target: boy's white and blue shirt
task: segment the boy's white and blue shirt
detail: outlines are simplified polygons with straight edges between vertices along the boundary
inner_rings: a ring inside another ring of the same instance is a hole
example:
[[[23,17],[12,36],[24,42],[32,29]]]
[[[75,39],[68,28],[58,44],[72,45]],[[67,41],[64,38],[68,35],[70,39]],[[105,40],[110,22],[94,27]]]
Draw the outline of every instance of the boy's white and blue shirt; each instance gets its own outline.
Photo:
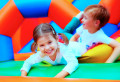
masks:
[[[22,68],[20,69],[22,70],[26,70],[24,71],[29,72],[30,69],[33,64],[38,63],[44,61],[46,61],[52,64],[52,65],[65,64],[66,65],[63,69],[63,70],[68,72],[70,74],[75,71],[78,67],[78,61],[74,55],[73,51],[70,49],[65,45],[61,43],[59,43],[60,49],[60,53],[57,54],[55,61],[52,61],[48,56],[42,57],[40,55],[41,52],[39,51],[36,53],[32,55],[26,60],[25,60]]]
[[[70,42],[69,46],[70,44],[72,48],[74,45],[74,48],[78,49],[79,48],[78,52],[79,50],[80,52],[79,53],[82,55],[83,54],[92,46],[97,44],[98,43],[102,43],[109,44],[110,43],[112,39],[105,34],[102,29],[101,29],[96,32],[92,34],[87,31],[89,30],[83,29],[83,26],[82,25],[76,29],[76,33],[80,35],[79,40],[78,38],[78,42]],[[78,45],[81,46],[83,47],[78,47]]]

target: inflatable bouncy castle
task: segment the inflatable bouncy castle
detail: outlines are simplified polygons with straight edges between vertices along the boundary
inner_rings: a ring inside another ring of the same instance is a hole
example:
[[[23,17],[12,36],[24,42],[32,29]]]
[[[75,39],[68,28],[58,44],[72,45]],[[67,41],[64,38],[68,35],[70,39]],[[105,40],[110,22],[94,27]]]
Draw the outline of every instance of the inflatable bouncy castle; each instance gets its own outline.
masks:
[[[21,81],[51,81],[56,82],[56,81],[60,82],[62,81],[66,82],[71,81],[71,82],[86,81],[94,81],[92,82],[101,81],[108,81],[110,82],[120,80],[120,69],[119,71],[120,66],[119,59],[114,63],[108,64],[104,63],[107,59],[108,58],[101,57],[103,62],[102,63],[98,62],[90,61],[92,62],[87,63],[87,59],[83,59],[82,65],[80,62],[79,68],[72,74],[67,76],[66,78],[80,78],[78,79],[67,79],[55,78],[51,78],[49,77],[53,77],[65,66],[63,65],[57,66],[53,66],[47,62],[43,62],[33,66],[31,70],[28,75],[29,76],[34,76],[32,77],[20,77],[20,69],[23,65],[23,61],[31,55],[33,54],[30,49],[31,45],[33,41],[32,36],[33,29],[39,24],[44,23],[50,23],[54,28],[57,33],[59,33],[63,31],[65,27],[75,15],[77,15],[80,11],[84,11],[85,7],[89,5],[96,4],[101,4],[107,8],[109,10],[110,14],[110,18],[109,22],[101,29],[105,32],[105,34],[114,39],[120,42],[120,7],[120,1],[118,0],[88,0],[1,0],[0,3],[0,81],[12,81],[10,82]],[[101,44],[94,47],[84,54],[84,56],[89,56],[94,59],[94,56],[99,54],[108,55],[108,56],[112,53],[113,49],[109,46],[105,44]],[[69,39],[73,35],[71,34],[66,34]],[[82,78],[84,79],[79,79]],[[21,80],[16,80],[19,79]]]

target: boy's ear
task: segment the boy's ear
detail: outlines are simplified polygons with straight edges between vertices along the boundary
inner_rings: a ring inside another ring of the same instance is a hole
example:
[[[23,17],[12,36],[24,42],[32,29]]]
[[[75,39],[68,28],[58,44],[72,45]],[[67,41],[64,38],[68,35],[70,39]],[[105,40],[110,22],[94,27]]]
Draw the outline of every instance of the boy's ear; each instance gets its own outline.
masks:
[[[96,27],[99,27],[100,23],[100,20],[96,20],[95,23]]]

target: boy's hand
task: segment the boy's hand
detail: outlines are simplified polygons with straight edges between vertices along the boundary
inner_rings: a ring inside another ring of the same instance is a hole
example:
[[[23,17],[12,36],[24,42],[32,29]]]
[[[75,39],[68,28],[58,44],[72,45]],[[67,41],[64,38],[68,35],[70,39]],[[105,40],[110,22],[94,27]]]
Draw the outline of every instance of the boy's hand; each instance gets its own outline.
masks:
[[[77,18],[81,20],[83,17],[84,11],[82,11],[76,15],[76,19]]]

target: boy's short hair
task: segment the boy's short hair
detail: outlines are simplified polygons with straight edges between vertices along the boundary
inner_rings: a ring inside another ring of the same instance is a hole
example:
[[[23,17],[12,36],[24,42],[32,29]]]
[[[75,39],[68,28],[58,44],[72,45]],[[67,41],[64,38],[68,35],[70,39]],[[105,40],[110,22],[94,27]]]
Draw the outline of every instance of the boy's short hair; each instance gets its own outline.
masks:
[[[84,12],[90,12],[90,13],[93,17],[93,19],[98,20],[100,20],[100,25],[99,26],[100,28],[104,26],[109,20],[110,16],[110,14],[106,8],[101,5],[97,4],[98,5],[91,5],[85,8]]]

